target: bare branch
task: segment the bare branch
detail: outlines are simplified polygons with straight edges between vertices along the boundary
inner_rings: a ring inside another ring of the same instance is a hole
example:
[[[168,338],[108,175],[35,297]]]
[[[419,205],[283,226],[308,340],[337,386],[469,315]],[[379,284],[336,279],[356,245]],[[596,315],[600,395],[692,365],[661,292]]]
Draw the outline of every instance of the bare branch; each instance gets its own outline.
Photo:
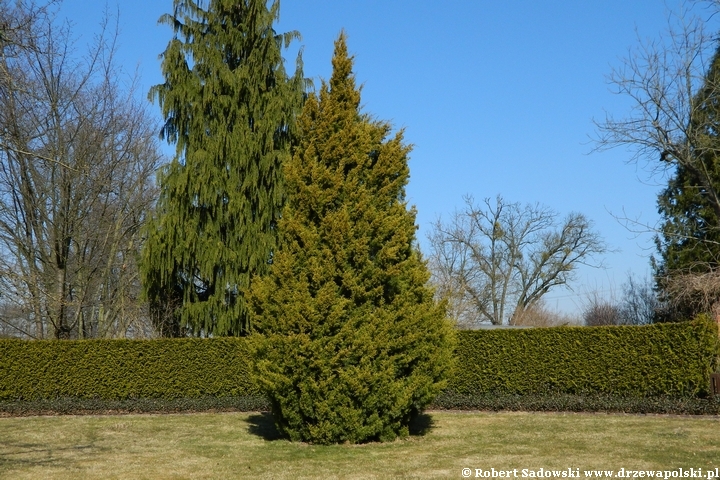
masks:
[[[71,51],[72,38],[67,25],[59,27],[52,16],[40,10],[24,11],[26,33],[21,36],[24,43],[4,48],[0,57],[0,289],[3,293],[0,306],[8,313],[3,319],[29,335],[31,325],[33,337],[80,338],[96,336],[126,336],[133,328],[143,330],[137,319],[145,315],[140,301],[137,259],[142,240],[139,230],[155,200],[153,177],[161,158],[155,133],[158,126],[149,118],[144,106],[135,100],[134,91],[122,89],[117,80],[121,75],[113,61],[117,33],[107,29],[109,18],[83,58],[76,58]],[[7,3],[0,4],[0,21],[6,12]],[[33,6],[19,1],[16,10]]]
[[[596,121],[595,152],[623,146],[634,152],[631,161],[643,161],[652,175],[681,167],[690,173],[698,184],[706,190],[708,201],[720,219],[720,196],[713,174],[702,159],[720,154],[720,144],[709,139],[703,101],[716,95],[720,86],[720,78],[708,78],[707,73],[717,46],[715,32],[709,32],[705,20],[689,11],[669,15],[667,33],[658,40],[648,41],[639,39],[639,47],[629,53],[620,67],[613,70],[608,79],[617,94],[627,97],[632,101],[631,112],[623,118],[617,118],[608,113],[603,121]]]
[[[508,203],[499,195],[495,200],[485,199],[484,206],[476,206],[471,197],[466,197],[466,209],[454,214],[448,224],[437,220],[429,237],[431,244],[430,266],[439,295],[450,299],[451,313],[462,325],[487,321],[495,324],[516,323],[525,311],[535,306],[549,290],[569,282],[576,265],[591,265],[594,257],[607,251],[607,246],[582,214],[571,214],[560,224],[556,212],[537,204]]]

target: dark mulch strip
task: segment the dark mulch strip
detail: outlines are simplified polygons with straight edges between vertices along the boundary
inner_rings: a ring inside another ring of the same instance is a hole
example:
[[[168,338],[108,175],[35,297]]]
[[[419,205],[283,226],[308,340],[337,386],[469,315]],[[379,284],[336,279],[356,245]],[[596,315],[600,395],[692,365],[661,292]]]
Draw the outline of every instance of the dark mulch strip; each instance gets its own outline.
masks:
[[[577,395],[569,394],[530,394],[526,395],[492,394],[487,393],[472,395],[462,395],[451,392],[443,392],[428,408],[441,410],[523,411],[550,412],[597,412],[643,414],[702,415],[720,415],[720,395],[706,398],[682,397],[628,397],[598,394]]]
[[[215,397],[168,399],[151,399],[141,398],[137,399],[115,400],[64,398],[49,400],[11,401],[0,401],[0,417],[19,416],[52,415],[89,415],[150,413],[154,414],[175,413],[250,411],[270,411],[270,406],[266,398],[259,397]]]
[[[451,392],[443,392],[426,410],[475,411],[582,412],[595,412],[641,414],[700,415],[720,415],[720,396],[705,398],[644,397],[626,397],[596,394],[581,395],[563,394],[545,394],[525,395],[491,394],[462,395]],[[150,399],[144,398],[120,400],[61,398],[50,400],[10,401],[0,401],[0,417],[48,415],[148,414],[215,412],[270,412],[270,405],[266,398],[259,396],[249,397],[215,397],[168,399]]]

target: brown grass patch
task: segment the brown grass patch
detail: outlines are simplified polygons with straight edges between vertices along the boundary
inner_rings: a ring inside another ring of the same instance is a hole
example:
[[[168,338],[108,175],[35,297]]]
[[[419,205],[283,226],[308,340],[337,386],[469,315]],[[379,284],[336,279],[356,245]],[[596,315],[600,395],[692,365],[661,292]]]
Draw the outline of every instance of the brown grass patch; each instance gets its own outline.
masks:
[[[288,479],[317,478],[377,479],[392,478],[462,478],[462,468],[503,469],[554,469],[578,468],[584,470],[711,468],[720,464],[720,419],[716,417],[637,416],[605,414],[446,412],[431,412],[408,439],[382,444],[325,446],[291,443],[279,437],[268,413],[210,413],[174,415],[75,416],[0,418],[0,478],[27,479],[41,478],[66,479],[101,478],[135,479],[218,478],[265,478]]]

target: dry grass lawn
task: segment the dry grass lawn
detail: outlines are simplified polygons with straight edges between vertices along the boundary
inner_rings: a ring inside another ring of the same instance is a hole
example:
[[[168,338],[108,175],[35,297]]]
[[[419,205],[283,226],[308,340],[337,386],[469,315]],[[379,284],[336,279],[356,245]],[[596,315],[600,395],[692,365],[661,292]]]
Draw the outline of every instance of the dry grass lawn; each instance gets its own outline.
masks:
[[[463,478],[462,468],[481,469],[516,469],[520,479],[523,469],[579,469],[580,478],[585,478],[583,470],[653,469],[702,468],[705,477],[709,468],[720,467],[720,418],[587,414],[430,412],[418,428],[423,431],[406,439],[384,444],[325,446],[291,443],[278,437],[269,414],[237,413],[161,415],[79,416],[0,418],[0,479],[221,479],[244,478],[292,479],[313,478],[323,479]]]

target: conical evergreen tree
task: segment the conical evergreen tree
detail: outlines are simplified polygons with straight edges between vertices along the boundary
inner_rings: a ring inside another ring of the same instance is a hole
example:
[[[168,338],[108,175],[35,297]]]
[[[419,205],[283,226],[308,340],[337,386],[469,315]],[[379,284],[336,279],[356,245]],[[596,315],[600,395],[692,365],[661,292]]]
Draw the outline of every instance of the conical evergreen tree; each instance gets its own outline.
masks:
[[[658,288],[662,293],[669,276],[677,274],[701,274],[720,267],[720,219],[712,205],[711,198],[720,194],[720,136],[720,49],[717,49],[703,85],[693,100],[688,131],[693,143],[691,147],[696,156],[690,165],[678,165],[666,188],[658,195],[658,209],[663,221],[656,243],[660,257],[658,261],[653,260],[653,266],[658,282]],[[689,298],[684,302],[673,302],[677,306],[673,316],[680,318],[691,318],[700,312],[693,307],[694,302]]]
[[[299,56],[295,77],[288,78],[283,66],[282,49],[298,36],[296,32],[279,35],[271,28],[279,13],[279,0],[268,5],[267,0],[210,0],[206,9],[197,1],[174,0],[174,14],[163,16],[160,21],[171,26],[176,34],[161,57],[165,83],[153,87],[150,95],[158,101],[166,120],[161,134],[170,142],[176,144],[176,157],[159,176],[160,195],[156,216],[150,223],[147,242],[143,254],[143,283],[158,328],[166,335],[180,335],[186,330],[197,335],[239,335],[249,331],[243,294],[251,276],[266,270],[276,239],[276,225],[284,199],[282,164],[288,159],[295,119],[301,107],[303,82]]]
[[[655,265],[657,272],[660,276],[672,272],[695,273],[704,273],[720,264],[720,224],[712,208],[708,205],[703,188],[697,185],[688,171],[679,166],[674,174],[670,179],[667,186],[658,197],[658,209],[663,218],[661,233],[662,239],[657,240],[661,261]]]
[[[311,95],[298,121],[300,141],[285,169],[288,201],[279,224],[280,243],[268,275],[254,284],[249,298],[258,333],[257,375],[271,401],[277,427],[291,439],[316,443],[361,442],[377,439],[388,440],[408,433],[409,420],[438,394],[450,363],[453,330],[445,318],[445,306],[434,304],[432,291],[426,286],[429,274],[415,246],[415,210],[406,208],[405,189],[409,175],[407,163],[410,147],[403,143],[402,132],[390,137],[391,125],[374,120],[359,111],[360,95],[355,83],[343,33],[335,44],[332,79],[323,84],[318,97]]]

